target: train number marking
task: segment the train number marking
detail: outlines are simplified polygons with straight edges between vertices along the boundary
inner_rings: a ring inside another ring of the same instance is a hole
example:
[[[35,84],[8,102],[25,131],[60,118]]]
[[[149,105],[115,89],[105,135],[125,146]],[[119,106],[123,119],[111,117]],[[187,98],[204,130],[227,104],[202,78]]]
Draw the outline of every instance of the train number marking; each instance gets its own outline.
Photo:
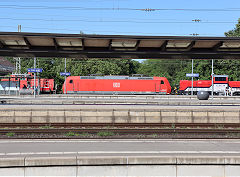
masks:
[[[120,83],[113,83],[113,87],[116,88],[120,88]]]

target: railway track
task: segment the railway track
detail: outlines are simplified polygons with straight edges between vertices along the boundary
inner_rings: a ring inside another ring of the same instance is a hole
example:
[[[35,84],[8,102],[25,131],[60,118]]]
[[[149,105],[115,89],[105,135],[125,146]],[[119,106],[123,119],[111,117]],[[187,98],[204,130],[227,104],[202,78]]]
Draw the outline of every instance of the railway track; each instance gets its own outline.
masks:
[[[4,124],[0,124],[0,139],[12,138],[21,139],[58,139],[71,138],[84,139],[89,138],[93,139],[106,138],[113,138],[119,139],[123,138],[129,139],[142,138],[146,139],[151,138],[158,138],[162,139],[166,138],[181,139],[230,139],[240,139],[240,124],[224,124],[204,123],[200,124],[182,123],[173,124],[169,123],[162,124],[150,123],[119,123],[115,124],[107,123],[56,123],[49,124],[43,123],[6,123]]]
[[[101,128],[102,129],[90,128],[81,129],[69,128],[62,128],[42,129],[35,129],[30,128],[26,129],[0,129],[0,134],[4,134],[8,133],[13,132],[17,134],[21,134],[32,133],[30,134],[37,133],[57,133],[55,134],[71,132],[76,133],[91,133],[106,132],[110,132],[122,134],[149,134],[168,133],[199,133],[205,133],[203,134],[210,133],[220,134],[231,133],[240,133],[240,129],[178,129],[174,128],[164,129],[145,128],[139,129],[126,128],[122,129],[116,128],[109,128],[105,129]]]
[[[110,128],[111,127],[122,128],[126,127],[133,128],[150,128],[148,127],[155,128],[183,128],[181,129],[188,128],[240,128],[240,123],[48,123],[0,123],[0,128],[25,128],[29,127],[42,128],[58,128],[60,127],[65,128],[74,127],[83,128],[87,128],[92,127],[90,128],[97,127],[102,128],[106,127]]]

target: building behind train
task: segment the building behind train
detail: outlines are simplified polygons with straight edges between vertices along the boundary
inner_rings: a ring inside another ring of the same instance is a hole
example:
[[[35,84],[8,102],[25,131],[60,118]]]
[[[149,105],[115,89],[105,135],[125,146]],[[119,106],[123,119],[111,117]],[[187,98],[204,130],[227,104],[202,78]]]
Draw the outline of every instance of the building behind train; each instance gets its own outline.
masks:
[[[27,74],[13,74],[9,76],[3,77],[1,78],[0,83],[0,94],[13,94],[18,92],[21,93],[25,93],[32,94],[34,90],[34,80],[33,73],[29,73]],[[55,90],[54,85],[54,79],[41,78],[37,77],[36,76],[35,83],[35,91],[41,93],[51,93]]]

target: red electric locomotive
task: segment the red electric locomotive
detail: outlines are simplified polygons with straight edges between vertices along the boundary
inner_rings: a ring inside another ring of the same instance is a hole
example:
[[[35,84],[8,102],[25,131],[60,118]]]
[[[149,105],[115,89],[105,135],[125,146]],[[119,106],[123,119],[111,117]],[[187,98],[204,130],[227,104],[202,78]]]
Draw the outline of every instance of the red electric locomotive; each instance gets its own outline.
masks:
[[[220,95],[218,94],[227,95],[225,94],[235,95],[240,94],[240,81],[229,81],[228,79],[228,75],[214,75],[213,80],[213,88],[214,94]],[[198,81],[193,81],[193,93],[196,94],[197,94],[198,91],[208,91],[210,94],[212,90],[212,81],[210,80],[196,80]],[[179,88],[180,94],[191,94],[192,88],[192,81],[190,80],[180,80],[180,86]]]
[[[70,76],[69,78],[68,76],[62,88],[63,89],[63,93],[75,93],[96,94],[170,94],[171,92],[171,87],[168,81],[165,77],[139,77],[119,76]],[[66,86],[66,91],[65,89]]]

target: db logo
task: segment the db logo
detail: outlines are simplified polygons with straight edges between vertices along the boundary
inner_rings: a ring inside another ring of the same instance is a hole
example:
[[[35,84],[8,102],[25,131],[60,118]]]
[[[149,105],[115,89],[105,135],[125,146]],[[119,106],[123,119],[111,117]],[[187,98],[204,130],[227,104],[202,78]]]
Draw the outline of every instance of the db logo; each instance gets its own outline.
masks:
[[[120,83],[113,83],[113,87],[115,88],[119,88],[120,87]]]

